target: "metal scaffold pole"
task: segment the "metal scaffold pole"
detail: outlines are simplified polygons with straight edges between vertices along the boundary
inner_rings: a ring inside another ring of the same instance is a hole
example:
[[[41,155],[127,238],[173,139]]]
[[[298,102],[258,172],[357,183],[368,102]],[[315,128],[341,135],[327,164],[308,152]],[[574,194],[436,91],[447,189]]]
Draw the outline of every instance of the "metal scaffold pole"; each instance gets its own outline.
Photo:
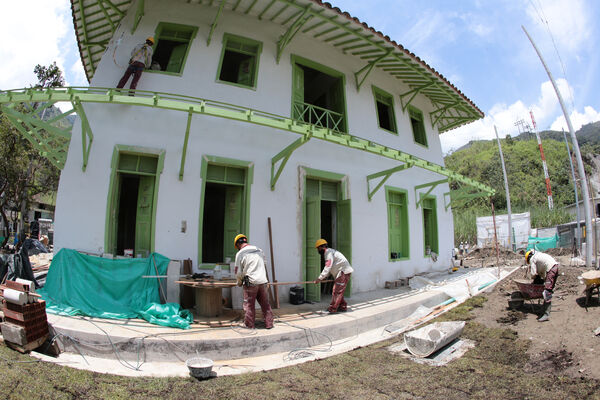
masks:
[[[521,26],[535,50],[543,65],[547,73],[556,93],[562,110],[570,133],[574,151],[577,159],[578,171],[580,176],[583,199],[586,227],[586,253],[585,251],[586,266],[588,267],[592,266],[593,257],[592,252],[594,241],[594,233],[592,228],[589,191],[583,163],[581,156],[577,138],[563,100],[562,96],[552,75],[552,74],[548,68],[545,61],[536,45],[524,26]]]
[[[577,227],[575,231],[576,245],[577,250],[581,255],[581,242],[580,215],[578,194],[577,183],[575,172],[571,157],[571,153],[567,138],[564,129],[562,131],[566,146],[569,163],[570,165],[574,188],[576,209]]]

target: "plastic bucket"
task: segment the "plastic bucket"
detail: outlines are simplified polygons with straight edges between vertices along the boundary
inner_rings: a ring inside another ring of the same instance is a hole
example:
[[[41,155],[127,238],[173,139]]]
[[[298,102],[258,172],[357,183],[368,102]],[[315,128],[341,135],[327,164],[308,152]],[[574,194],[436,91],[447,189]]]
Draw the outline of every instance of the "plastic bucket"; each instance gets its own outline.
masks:
[[[191,375],[196,378],[202,379],[206,379],[210,377],[213,365],[214,365],[213,360],[207,358],[199,357],[195,357],[187,360],[186,363]]]

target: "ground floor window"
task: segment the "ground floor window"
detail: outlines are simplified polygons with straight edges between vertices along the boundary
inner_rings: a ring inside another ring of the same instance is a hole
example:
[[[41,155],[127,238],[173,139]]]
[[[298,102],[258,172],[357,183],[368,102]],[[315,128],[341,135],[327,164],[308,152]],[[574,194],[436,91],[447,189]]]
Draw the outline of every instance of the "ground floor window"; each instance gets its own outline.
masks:
[[[409,257],[409,229],[407,207],[407,195],[406,191],[399,189],[390,187],[386,187],[386,196],[388,212],[388,237],[389,259],[392,260],[404,259]]]
[[[242,233],[249,235],[248,229],[249,199],[250,185],[252,181],[252,164],[247,162],[216,157],[204,157],[202,171],[202,194],[200,215],[199,258],[201,264],[211,264],[224,263],[235,259],[236,250],[233,245],[233,240],[237,234]]]
[[[436,210],[436,202],[434,197],[430,197],[422,200],[423,219],[424,241],[425,251],[425,255],[429,255],[433,252],[439,254],[438,241],[437,215]]]
[[[107,221],[105,236],[105,251],[117,255],[131,254],[135,257],[147,257],[154,249],[154,230],[159,177],[161,172],[164,155],[164,151],[158,151],[154,154],[138,152],[135,147],[125,146],[117,146],[113,155],[113,166],[109,194]]]

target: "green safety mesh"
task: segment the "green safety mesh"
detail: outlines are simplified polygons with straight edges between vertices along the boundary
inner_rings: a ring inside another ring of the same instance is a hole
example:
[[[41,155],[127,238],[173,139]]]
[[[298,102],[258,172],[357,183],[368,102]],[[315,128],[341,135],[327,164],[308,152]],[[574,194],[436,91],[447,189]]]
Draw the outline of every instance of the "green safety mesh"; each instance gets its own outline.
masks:
[[[558,248],[557,242],[558,244],[558,235],[544,238],[532,237],[530,236],[528,240],[528,245],[526,250],[535,249],[535,250],[544,251],[548,249]]]
[[[157,253],[152,253],[149,258],[110,259],[82,254],[72,249],[61,249],[54,257],[48,273],[45,286],[39,292],[46,302],[48,312],[63,315],[84,315],[94,317],[114,319],[143,318],[152,323],[186,329],[194,319],[188,310],[180,310],[179,305],[174,303],[160,304],[159,286],[157,279],[141,278],[145,276],[166,275],[169,259]]]

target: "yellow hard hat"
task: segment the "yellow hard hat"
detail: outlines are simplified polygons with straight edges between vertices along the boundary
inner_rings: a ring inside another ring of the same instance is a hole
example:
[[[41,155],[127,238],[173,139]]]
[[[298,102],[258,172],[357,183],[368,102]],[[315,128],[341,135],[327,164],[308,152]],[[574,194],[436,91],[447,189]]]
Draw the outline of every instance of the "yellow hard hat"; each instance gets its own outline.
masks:
[[[234,248],[236,244],[237,244],[238,240],[242,239],[242,238],[247,240],[247,237],[243,234],[239,234],[235,236],[234,241]]]
[[[535,254],[535,250],[532,249],[532,250],[527,251],[525,255],[526,264],[527,263],[529,263],[530,258]]]
[[[317,248],[323,245],[327,245],[328,244],[327,241],[321,238],[317,240],[315,244],[315,248]]]
[[[152,44],[153,46],[155,43],[155,41],[153,37],[151,36],[147,38],[146,41],[150,41]]]

